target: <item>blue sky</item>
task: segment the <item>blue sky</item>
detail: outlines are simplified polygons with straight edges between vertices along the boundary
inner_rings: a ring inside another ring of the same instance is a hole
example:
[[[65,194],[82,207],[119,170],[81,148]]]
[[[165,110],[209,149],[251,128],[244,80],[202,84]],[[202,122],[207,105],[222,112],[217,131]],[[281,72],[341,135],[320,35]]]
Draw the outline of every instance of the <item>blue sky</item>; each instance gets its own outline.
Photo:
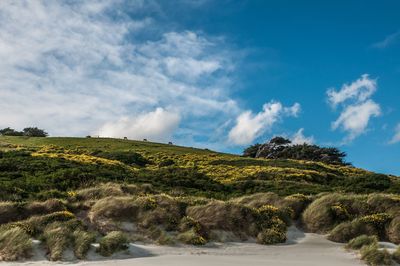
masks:
[[[16,1],[5,0],[0,7],[0,78],[0,127],[10,126],[18,129],[32,125],[43,127],[53,136],[75,136],[96,135],[151,140],[165,142],[170,141],[187,146],[206,147],[221,151],[239,153],[249,144],[264,141],[275,135],[283,135],[299,143],[306,142],[339,147],[348,153],[348,160],[357,166],[380,172],[400,174],[400,36],[400,1],[238,1],[226,0],[126,1],[122,0],[62,1]]]

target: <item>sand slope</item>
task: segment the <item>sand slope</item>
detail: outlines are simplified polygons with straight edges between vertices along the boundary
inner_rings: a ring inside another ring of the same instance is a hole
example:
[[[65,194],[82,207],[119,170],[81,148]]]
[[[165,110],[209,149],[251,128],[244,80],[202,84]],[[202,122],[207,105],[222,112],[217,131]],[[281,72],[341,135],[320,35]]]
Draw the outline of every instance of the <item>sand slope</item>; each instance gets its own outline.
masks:
[[[344,266],[365,265],[354,255],[343,250],[343,245],[326,240],[323,236],[315,234],[303,233],[291,226],[288,235],[289,240],[286,244],[270,246],[265,246],[252,243],[237,243],[211,244],[205,247],[194,247],[190,246],[178,247],[167,247],[151,245],[141,245],[131,244],[129,251],[122,252],[115,257],[107,260],[98,256],[92,251],[89,255],[90,261],[76,262],[68,265],[81,266],[150,266],[205,266],[237,266],[241,265],[260,266],[270,265],[289,266],[304,266],[319,265]],[[37,257],[38,260],[34,261],[18,263],[2,263],[1,265],[54,265],[54,262],[43,261],[43,257]]]

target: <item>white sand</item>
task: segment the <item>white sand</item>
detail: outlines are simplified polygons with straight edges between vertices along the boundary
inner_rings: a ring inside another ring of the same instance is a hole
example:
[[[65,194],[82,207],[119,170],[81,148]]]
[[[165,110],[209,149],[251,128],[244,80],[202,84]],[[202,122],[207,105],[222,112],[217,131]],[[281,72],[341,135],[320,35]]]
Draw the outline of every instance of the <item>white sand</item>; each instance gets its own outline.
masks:
[[[121,253],[109,259],[104,259],[91,251],[89,255],[89,261],[66,262],[62,263],[77,266],[162,266],[226,266],[240,266],[244,265],[257,266],[273,265],[286,266],[290,265],[303,266],[321,265],[332,266],[345,266],[364,265],[354,254],[346,252],[341,244],[330,242],[323,236],[315,234],[303,233],[291,226],[288,235],[289,241],[285,244],[269,246],[265,246],[252,243],[238,243],[210,244],[204,247],[194,247],[190,246],[176,247],[169,247],[150,245],[143,245],[131,244],[129,250]],[[37,254],[34,261],[18,263],[0,263],[1,266],[6,265],[32,265],[32,266],[61,264],[43,260],[43,255]]]

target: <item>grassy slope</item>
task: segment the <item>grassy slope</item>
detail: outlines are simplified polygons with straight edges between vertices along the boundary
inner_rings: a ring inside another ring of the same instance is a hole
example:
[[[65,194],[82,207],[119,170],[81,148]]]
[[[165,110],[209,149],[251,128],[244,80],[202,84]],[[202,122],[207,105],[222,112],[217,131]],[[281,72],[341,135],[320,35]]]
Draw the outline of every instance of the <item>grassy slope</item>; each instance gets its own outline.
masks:
[[[272,191],[282,195],[297,193],[314,194],[326,191],[366,193],[380,191],[396,193],[400,191],[398,177],[377,174],[353,167],[327,165],[322,163],[290,160],[270,160],[245,158],[235,155],[219,153],[203,149],[199,149],[149,142],[116,139],[94,138],[37,138],[15,137],[0,137],[0,150],[28,150],[32,155],[0,159],[0,182],[5,187],[30,191],[35,193],[45,189],[72,190],[84,186],[89,186],[97,182],[118,181],[130,183],[149,183],[159,190],[184,194],[194,194],[222,198],[258,192]],[[97,156],[99,152],[111,154],[125,153],[129,154],[139,153],[150,162],[144,168]]]

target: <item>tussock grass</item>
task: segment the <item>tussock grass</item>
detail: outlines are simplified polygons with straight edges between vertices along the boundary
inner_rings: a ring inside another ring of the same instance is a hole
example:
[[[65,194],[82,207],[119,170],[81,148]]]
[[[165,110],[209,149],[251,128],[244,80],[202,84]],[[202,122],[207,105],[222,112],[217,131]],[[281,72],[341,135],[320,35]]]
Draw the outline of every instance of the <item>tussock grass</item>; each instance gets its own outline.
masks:
[[[367,245],[378,244],[378,238],[375,236],[361,235],[357,237],[352,239],[346,244],[346,248],[349,249],[358,250]]]
[[[387,228],[387,236],[390,241],[397,244],[400,244],[400,211],[392,220]]]
[[[0,228],[0,261],[13,261],[18,260],[25,259],[30,257],[32,252],[32,242],[29,235],[22,229],[18,227],[14,227],[10,228]]]
[[[29,203],[9,202],[0,202],[0,224],[6,223],[23,219],[35,215],[40,215],[47,214],[59,211],[63,211],[66,210],[65,204],[61,200],[55,199],[50,199],[45,201],[34,201]]]
[[[134,198],[130,197],[107,197],[97,201],[92,207],[89,214],[89,217],[92,222],[95,223],[99,220],[106,218],[107,219],[114,219],[118,221],[129,219],[134,220],[139,210],[139,206],[135,203]]]
[[[48,253],[49,259],[53,261],[61,260],[64,252],[72,242],[72,235],[71,228],[60,222],[55,222],[46,226],[44,230],[43,237]]]
[[[378,250],[378,246],[375,242],[375,244],[367,245],[361,248],[360,252],[361,256],[361,259],[365,261],[368,265],[374,266],[387,265],[392,265],[391,255],[390,254],[386,249],[382,250]]]
[[[349,222],[345,222],[340,224],[333,229],[329,234],[328,239],[338,242],[346,242],[355,237],[359,236],[363,234],[370,235],[375,235],[381,239],[385,238],[385,229],[390,221],[391,220],[391,216],[385,213],[379,213],[381,214],[376,214],[364,216],[353,220]]]
[[[103,256],[110,256],[114,253],[122,250],[127,249],[128,240],[124,233],[123,233],[119,231],[112,231],[102,238],[99,243],[100,245],[98,249],[98,252]]]
[[[73,232],[74,244],[74,252],[75,256],[79,259],[85,259],[88,252],[92,243],[95,241],[96,237],[95,233],[88,232],[81,229],[78,229]]]
[[[243,205],[227,202],[215,201],[206,205],[187,208],[187,215],[199,223],[207,232],[211,232],[213,230],[221,230],[231,232],[235,234],[240,238],[245,239],[250,236],[255,237],[261,232],[268,229],[273,229],[281,232],[286,233],[286,225],[280,217],[279,209],[270,205],[265,205],[258,209],[253,208]]]
[[[116,197],[120,196],[124,196],[125,194],[120,185],[115,183],[107,183],[103,184],[100,184],[96,186],[83,189],[79,190],[76,191],[74,196],[75,196],[77,200],[97,200],[103,198],[112,196]]]

